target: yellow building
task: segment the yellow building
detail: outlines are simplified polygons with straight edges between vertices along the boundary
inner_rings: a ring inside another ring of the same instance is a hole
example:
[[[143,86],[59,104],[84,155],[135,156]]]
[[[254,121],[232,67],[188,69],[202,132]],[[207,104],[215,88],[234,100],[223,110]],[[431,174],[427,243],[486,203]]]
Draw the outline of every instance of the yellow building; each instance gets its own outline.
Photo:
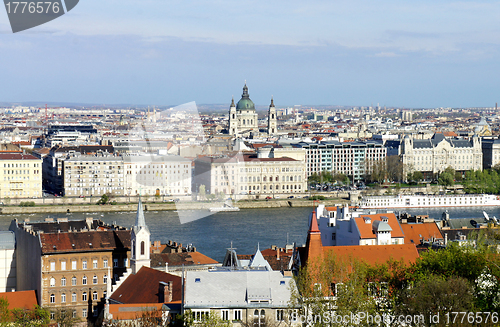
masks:
[[[0,196],[3,198],[23,198],[42,197],[42,160],[31,155],[19,153],[0,153],[0,165],[3,169],[0,168]]]

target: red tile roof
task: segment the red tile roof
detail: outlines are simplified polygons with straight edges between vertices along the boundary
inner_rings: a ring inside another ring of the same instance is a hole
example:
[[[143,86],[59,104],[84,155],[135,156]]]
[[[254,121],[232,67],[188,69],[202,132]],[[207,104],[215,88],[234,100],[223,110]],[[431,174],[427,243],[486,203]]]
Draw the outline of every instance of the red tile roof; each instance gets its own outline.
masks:
[[[140,317],[145,311],[149,312],[150,311],[157,311],[162,309],[163,303],[136,303],[132,304],[109,304],[109,313],[112,314],[113,320],[134,320]]]
[[[414,244],[418,245],[422,239],[427,240],[434,238],[437,239],[443,239],[443,236],[436,223],[437,222],[426,222],[422,223],[413,223],[401,224],[401,227],[404,233],[405,238],[404,241],[405,244]]]
[[[217,261],[199,252],[182,252],[178,253],[151,253],[151,266],[155,267],[159,267],[163,266],[164,267],[167,262],[171,266],[192,265],[218,264]]]
[[[382,217],[387,217],[389,226],[392,228],[391,237],[394,238],[403,238],[404,236],[403,232],[396,217],[394,213],[378,213],[380,214],[360,215],[362,216],[354,219],[359,230],[361,239],[369,239],[376,238],[376,236],[372,229],[373,221],[382,221]],[[364,217],[370,217],[372,223],[365,223]]]
[[[342,258],[342,257],[347,258],[350,256],[357,258],[371,265],[378,264],[382,264],[386,262],[390,259],[398,260],[403,260],[405,264],[414,263],[419,256],[415,244],[405,244],[401,245],[373,245],[343,246],[334,246],[324,247],[324,253],[334,253],[337,257]]]
[[[28,291],[6,292],[0,293],[0,298],[5,298],[9,304],[8,309],[10,310],[18,308],[31,310],[38,304],[36,294],[34,290],[30,290]]]
[[[142,267],[135,275],[133,274],[129,275],[128,277],[110,297],[113,300],[120,303],[159,303],[159,283],[172,281],[173,283],[172,303],[181,302],[181,277],[177,276],[158,270],[146,267]]]
[[[19,153],[0,153],[0,160],[40,160],[40,159],[32,155]]]
[[[120,230],[118,231],[99,231],[77,232],[51,233],[41,233],[40,237],[42,245],[42,253],[45,254],[50,253],[73,252],[104,250],[111,250],[123,248],[130,248],[131,244],[131,230]]]

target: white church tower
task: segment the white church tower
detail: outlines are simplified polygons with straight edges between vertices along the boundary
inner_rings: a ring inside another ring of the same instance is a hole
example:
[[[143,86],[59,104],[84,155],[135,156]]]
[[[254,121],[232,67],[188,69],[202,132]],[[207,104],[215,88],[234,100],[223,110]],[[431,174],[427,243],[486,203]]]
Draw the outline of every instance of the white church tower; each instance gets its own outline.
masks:
[[[229,112],[229,134],[235,136],[238,134],[238,117],[236,109],[236,106],[234,102],[234,98],[233,97]]]
[[[276,111],[274,103],[273,98],[271,98],[271,102],[268,113],[268,134],[269,136],[274,135],[277,133],[277,122]]]
[[[132,273],[136,274],[142,266],[150,267],[150,233],[149,229],[146,224],[141,199],[139,198],[136,220],[135,224],[132,229],[131,238],[132,256],[131,261],[131,265]]]

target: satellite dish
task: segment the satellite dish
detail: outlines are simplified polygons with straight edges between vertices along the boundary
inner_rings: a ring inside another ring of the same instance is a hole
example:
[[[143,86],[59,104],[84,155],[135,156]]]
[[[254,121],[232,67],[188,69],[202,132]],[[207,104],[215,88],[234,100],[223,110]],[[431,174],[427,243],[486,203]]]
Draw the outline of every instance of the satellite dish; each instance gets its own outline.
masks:
[[[494,215],[493,220],[496,225],[500,224],[499,223],[498,220]]]
[[[472,219],[471,218],[470,223],[474,228],[477,228],[478,227],[478,223],[474,220]]]
[[[489,221],[490,219],[488,214],[484,211],[483,210],[483,214],[486,220]]]

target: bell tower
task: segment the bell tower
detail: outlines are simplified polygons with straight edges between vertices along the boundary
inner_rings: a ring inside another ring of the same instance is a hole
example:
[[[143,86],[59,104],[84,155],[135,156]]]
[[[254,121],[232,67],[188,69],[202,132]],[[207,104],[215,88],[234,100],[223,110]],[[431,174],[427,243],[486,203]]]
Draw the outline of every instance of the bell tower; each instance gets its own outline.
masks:
[[[273,99],[273,96],[271,99],[271,103],[269,107],[268,114],[268,134],[269,136],[274,135],[277,133],[277,122],[276,111]]]
[[[150,233],[149,229],[146,224],[141,199],[139,198],[136,220],[135,224],[132,229],[131,236],[131,249],[132,247],[131,265],[132,273],[135,274],[139,271],[142,266],[150,267]]]
[[[238,134],[238,118],[236,108],[236,106],[234,102],[234,98],[233,96],[229,112],[229,126],[228,131],[229,129],[229,134],[235,136]]]

